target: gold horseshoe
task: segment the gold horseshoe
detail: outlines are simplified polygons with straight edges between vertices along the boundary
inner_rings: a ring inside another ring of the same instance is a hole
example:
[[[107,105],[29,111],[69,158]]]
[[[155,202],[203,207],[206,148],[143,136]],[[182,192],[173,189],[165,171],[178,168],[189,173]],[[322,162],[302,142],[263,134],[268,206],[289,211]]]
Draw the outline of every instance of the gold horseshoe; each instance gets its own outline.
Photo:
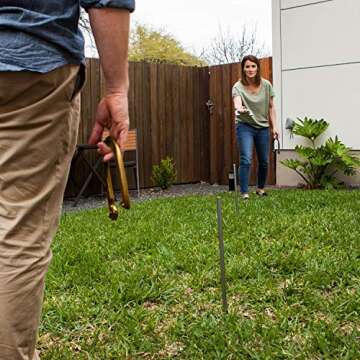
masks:
[[[123,208],[128,209],[130,208],[130,201],[129,196],[127,179],[123,160],[121,152],[119,147],[116,141],[112,137],[108,136],[104,141],[105,144],[110,147],[113,153],[120,185],[121,196],[122,198],[120,204]],[[118,217],[118,210],[115,204],[115,197],[112,178],[111,173],[109,161],[105,163],[107,189],[106,193],[108,202],[109,214],[109,218],[112,220],[116,220]]]

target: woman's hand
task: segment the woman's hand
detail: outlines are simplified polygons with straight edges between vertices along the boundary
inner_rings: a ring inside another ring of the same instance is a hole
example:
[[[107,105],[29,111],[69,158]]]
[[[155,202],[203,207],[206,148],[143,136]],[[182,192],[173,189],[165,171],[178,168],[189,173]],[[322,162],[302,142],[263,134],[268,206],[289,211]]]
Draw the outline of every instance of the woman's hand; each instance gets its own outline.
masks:
[[[244,106],[240,106],[239,108],[235,110],[235,115],[237,115],[237,116],[241,114],[248,113],[249,113],[249,109],[248,109]]]
[[[276,129],[278,128],[272,128],[272,133],[273,139],[279,139],[280,134],[278,130]]]
[[[238,109],[240,113],[245,113],[249,112],[249,108],[248,110],[245,106],[242,106]]]
[[[101,141],[104,129],[109,129],[111,136],[116,140],[120,147],[120,149],[123,149],[127,138],[129,126],[128,101],[127,93],[120,92],[118,93],[114,92],[103,97],[98,105],[96,115],[95,122],[89,141],[90,144],[97,144],[99,153],[104,157],[104,161],[109,161],[113,156],[111,149]]]

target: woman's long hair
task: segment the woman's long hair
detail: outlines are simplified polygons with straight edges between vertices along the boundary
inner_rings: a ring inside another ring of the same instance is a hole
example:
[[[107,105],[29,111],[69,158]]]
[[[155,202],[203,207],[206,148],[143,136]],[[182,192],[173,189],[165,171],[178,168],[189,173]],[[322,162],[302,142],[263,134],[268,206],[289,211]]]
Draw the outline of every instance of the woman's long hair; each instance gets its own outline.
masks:
[[[252,61],[250,62],[256,63],[257,67],[257,73],[255,79],[255,85],[258,86],[261,84],[261,74],[260,76],[261,70],[260,65],[260,61],[256,56],[252,55],[248,55],[244,57],[241,62],[241,78],[240,80],[242,84],[246,86],[250,85],[246,76],[245,71],[245,63],[248,61]]]

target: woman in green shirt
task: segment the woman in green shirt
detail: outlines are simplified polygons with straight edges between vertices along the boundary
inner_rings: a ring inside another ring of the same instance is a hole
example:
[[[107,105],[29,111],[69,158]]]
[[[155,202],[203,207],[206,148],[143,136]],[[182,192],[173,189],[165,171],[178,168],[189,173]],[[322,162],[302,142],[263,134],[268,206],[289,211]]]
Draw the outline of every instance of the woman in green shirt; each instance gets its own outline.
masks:
[[[256,193],[260,196],[267,195],[264,189],[266,181],[268,166],[269,140],[270,130],[274,138],[278,138],[279,134],[276,125],[276,118],[274,105],[273,101],[274,93],[272,86],[269,81],[261,78],[260,73],[260,62],[254,55],[249,55],[244,57],[241,63],[241,79],[233,85],[232,93],[235,109],[235,119],[237,140],[240,152],[240,167],[239,171],[240,185],[241,192],[245,200],[249,198],[248,189],[249,174],[252,160],[252,156],[253,146],[255,145],[258,160],[257,187]]]

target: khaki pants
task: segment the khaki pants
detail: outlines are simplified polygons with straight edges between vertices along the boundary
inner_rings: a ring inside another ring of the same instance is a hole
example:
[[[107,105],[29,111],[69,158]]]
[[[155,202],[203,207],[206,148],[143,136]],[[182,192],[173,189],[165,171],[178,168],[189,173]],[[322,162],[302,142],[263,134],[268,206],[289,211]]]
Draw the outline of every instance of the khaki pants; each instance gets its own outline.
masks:
[[[41,310],[45,277],[51,257],[50,244],[57,227],[71,159],[75,149],[79,120],[79,98],[77,88],[79,67],[75,65],[67,65],[46,74],[27,72],[0,72],[0,360],[28,360],[39,359],[35,351],[35,346]]]

